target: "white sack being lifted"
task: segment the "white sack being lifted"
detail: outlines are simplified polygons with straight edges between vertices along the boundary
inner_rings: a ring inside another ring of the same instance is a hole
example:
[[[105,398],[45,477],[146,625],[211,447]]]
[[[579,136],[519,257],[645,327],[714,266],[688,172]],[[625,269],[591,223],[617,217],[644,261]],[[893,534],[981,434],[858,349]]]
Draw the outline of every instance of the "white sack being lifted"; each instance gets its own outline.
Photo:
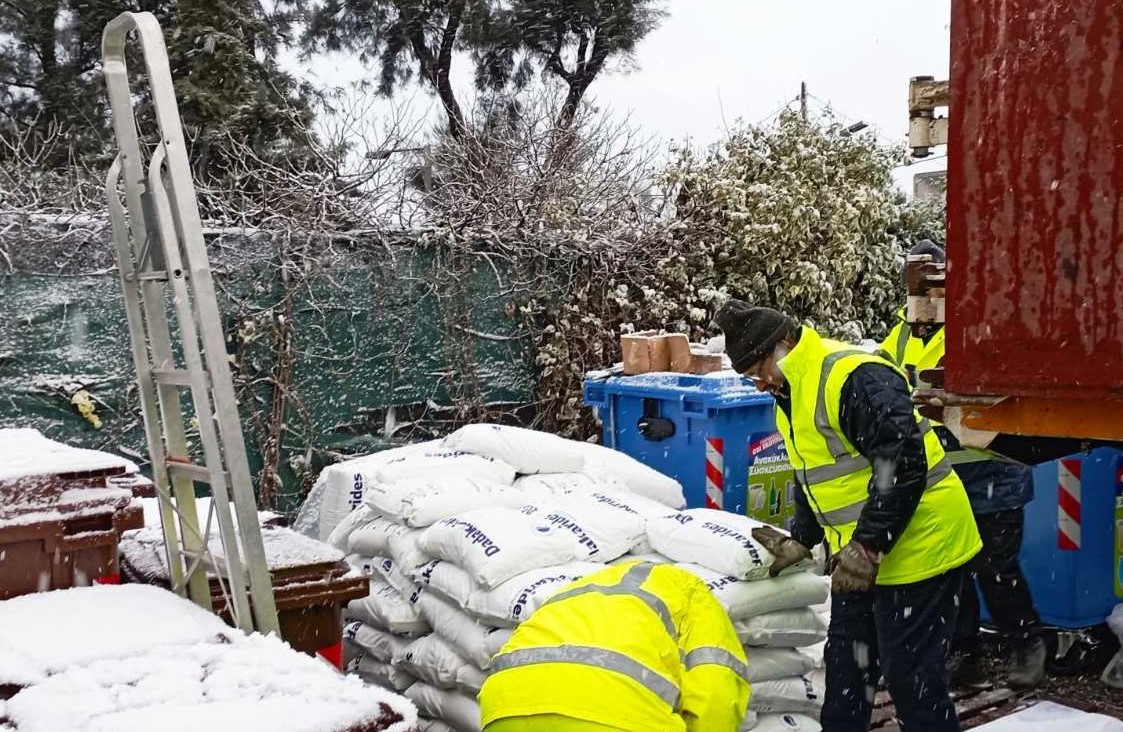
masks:
[[[493,424],[471,424],[463,427],[444,438],[442,445],[448,448],[502,461],[511,466],[520,474],[581,472],[585,461],[575,442],[546,432]]]
[[[486,589],[494,587],[526,570],[554,566],[577,560],[585,555],[575,533],[546,521],[544,516],[526,514],[519,510],[504,508],[486,508],[471,511],[440,521],[423,531],[419,541],[420,549],[433,558],[447,560],[464,569],[475,583]]]
[[[726,610],[732,620],[737,621],[772,612],[812,606],[825,602],[829,594],[830,584],[829,578],[805,572],[794,572],[764,581],[743,581],[722,573],[691,563],[680,563],[680,567],[696,575],[703,581]]]
[[[438,521],[474,508],[501,506],[516,508],[526,504],[526,497],[510,485],[467,475],[433,475],[404,479],[394,483],[375,483],[367,486],[364,496],[364,503],[378,513],[395,522],[415,528],[424,528]]]
[[[773,556],[751,536],[752,529],[766,525],[748,517],[713,509],[690,509],[649,521],[647,527],[649,541],[654,550],[678,562],[694,563],[741,580],[757,580],[767,578]]]

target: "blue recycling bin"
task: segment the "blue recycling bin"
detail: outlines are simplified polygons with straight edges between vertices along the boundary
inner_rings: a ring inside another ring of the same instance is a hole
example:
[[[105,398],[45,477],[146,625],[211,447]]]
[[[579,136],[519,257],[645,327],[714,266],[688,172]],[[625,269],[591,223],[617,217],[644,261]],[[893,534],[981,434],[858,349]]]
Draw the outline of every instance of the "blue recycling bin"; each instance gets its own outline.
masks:
[[[794,511],[795,480],[782,439],[776,430],[773,397],[755,389],[750,381],[729,372],[704,375],[659,373],[603,378],[587,378],[584,387],[584,402],[597,410],[603,425],[603,443],[681,482],[688,506],[720,508],[786,527]]]
[[[1025,508],[1025,530],[1020,559],[1037,610],[1044,623],[1063,628],[1084,628],[1102,623],[1115,605],[1123,600],[1123,567],[1120,530],[1123,526],[1123,452],[1101,447],[1086,455],[1079,455],[1043,464],[1034,469],[1035,497]]]

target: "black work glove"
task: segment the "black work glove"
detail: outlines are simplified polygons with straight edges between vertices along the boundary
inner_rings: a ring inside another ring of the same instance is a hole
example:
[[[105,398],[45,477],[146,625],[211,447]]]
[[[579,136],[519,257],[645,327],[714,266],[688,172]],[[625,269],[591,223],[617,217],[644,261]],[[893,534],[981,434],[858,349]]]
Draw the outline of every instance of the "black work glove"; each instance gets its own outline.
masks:
[[[832,587],[832,592],[862,592],[869,591],[874,586],[878,572],[878,563],[877,556],[857,542],[853,540],[841,549],[837,556],[832,558],[833,566],[831,573]]]
[[[762,545],[774,558],[769,570],[770,577],[776,577],[781,571],[802,561],[810,559],[812,555],[809,549],[786,534],[771,526],[762,526],[752,530],[751,534],[753,539]]]

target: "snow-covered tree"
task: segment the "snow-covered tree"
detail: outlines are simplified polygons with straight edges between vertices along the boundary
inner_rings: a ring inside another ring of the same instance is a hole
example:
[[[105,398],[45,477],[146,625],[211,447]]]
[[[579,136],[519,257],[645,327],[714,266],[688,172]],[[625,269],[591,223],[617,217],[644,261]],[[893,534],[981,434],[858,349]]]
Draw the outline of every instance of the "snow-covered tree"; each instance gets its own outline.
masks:
[[[805,121],[793,113],[784,113],[773,126],[738,126],[716,147],[703,155],[683,148],[665,176],[675,190],[674,236],[703,261],[692,266],[693,275],[712,278],[711,284],[734,297],[780,309],[835,336],[850,339],[881,336],[892,312],[903,303],[904,293],[900,275],[905,248],[913,237],[943,229],[940,211],[910,203],[892,184],[892,170],[904,161],[904,150],[882,144],[871,134],[852,134],[834,120]]]

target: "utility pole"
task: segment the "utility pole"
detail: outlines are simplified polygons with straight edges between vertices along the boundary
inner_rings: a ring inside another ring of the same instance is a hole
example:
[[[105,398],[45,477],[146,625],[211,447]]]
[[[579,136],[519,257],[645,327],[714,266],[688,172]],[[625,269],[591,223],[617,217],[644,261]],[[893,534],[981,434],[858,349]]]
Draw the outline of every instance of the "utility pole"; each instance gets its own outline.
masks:
[[[800,104],[800,113],[801,117],[804,122],[808,122],[808,95],[806,82],[801,82],[801,89],[799,98]]]

